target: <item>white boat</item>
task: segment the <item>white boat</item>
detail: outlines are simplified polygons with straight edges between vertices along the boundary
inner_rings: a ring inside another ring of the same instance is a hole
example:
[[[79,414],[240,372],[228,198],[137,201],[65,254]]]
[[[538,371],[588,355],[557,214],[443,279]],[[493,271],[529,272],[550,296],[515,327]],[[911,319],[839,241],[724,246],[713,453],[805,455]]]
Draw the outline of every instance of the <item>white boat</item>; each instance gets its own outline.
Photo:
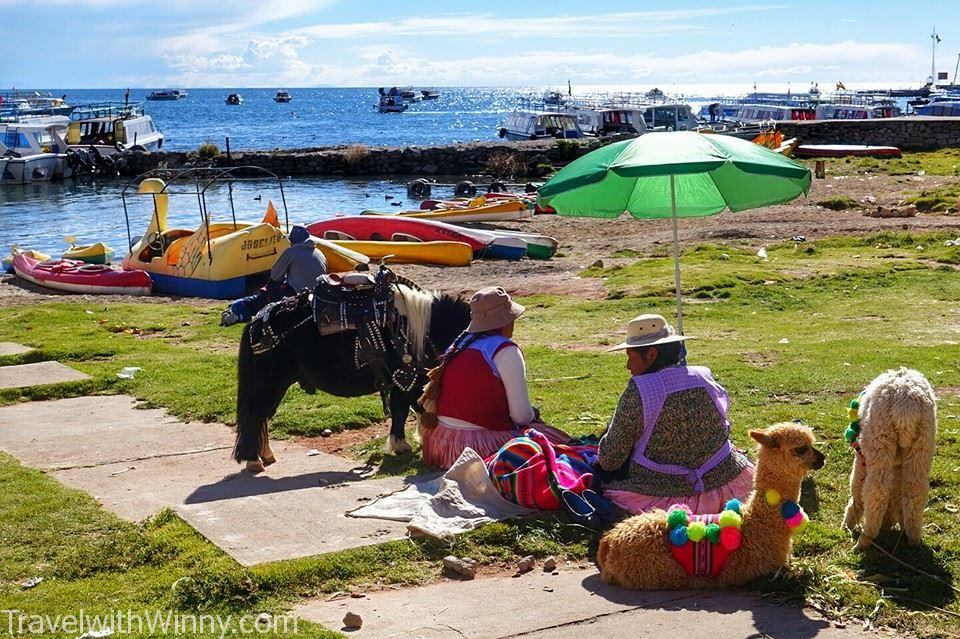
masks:
[[[181,99],[189,95],[186,91],[178,89],[172,90],[159,90],[151,92],[147,97],[147,100],[154,101],[173,101]]]
[[[847,91],[838,91],[833,93],[825,94],[815,108],[816,114],[816,119],[866,119],[899,117],[902,111],[890,97]]]
[[[16,117],[31,116],[67,116],[75,108],[66,103],[65,96],[59,97],[54,96],[48,92],[40,92],[13,91],[0,93],[0,119],[4,119],[4,113],[9,120],[11,115]]]
[[[242,105],[244,100],[240,94],[235,93],[231,93],[226,97],[225,103],[229,105],[236,105],[234,106]]]
[[[72,148],[89,148],[94,145],[102,155],[111,155],[127,149],[142,151],[157,151],[161,149],[164,138],[149,115],[145,114],[142,104],[107,103],[98,103],[77,107],[71,115],[66,137],[67,144]]]
[[[565,112],[575,116],[580,127],[584,134],[595,136],[612,135],[624,133],[635,134],[644,134],[647,130],[646,123],[642,114],[638,109],[630,107],[585,107],[578,106],[567,108]]]
[[[577,139],[586,137],[577,120],[577,116],[568,112],[515,110],[509,116],[499,131],[499,137],[511,140],[530,140],[556,138],[561,139]]]
[[[273,98],[275,102],[280,103],[288,103],[292,101],[292,97],[288,91],[284,90],[278,90],[276,94]]]
[[[386,92],[382,87],[378,89],[379,95],[378,103],[376,107],[379,113],[403,113],[408,107],[400,91],[396,87],[392,87]]]
[[[918,115],[924,116],[947,117],[960,117],[960,98],[949,100],[937,100],[921,106],[917,107],[914,112]]]
[[[433,100],[438,99],[440,95],[438,91],[429,90],[423,89],[425,90],[421,90],[422,98],[424,100]]]
[[[1,179],[4,184],[20,184],[64,178],[73,174],[67,162],[67,145],[62,136],[65,132],[65,126],[61,124],[11,124],[6,127],[0,146],[0,156],[4,156],[6,160]]]
[[[816,110],[812,106],[792,105],[762,104],[748,103],[741,105],[736,117],[738,121],[745,123],[758,123],[774,121],[807,121],[816,119]]]

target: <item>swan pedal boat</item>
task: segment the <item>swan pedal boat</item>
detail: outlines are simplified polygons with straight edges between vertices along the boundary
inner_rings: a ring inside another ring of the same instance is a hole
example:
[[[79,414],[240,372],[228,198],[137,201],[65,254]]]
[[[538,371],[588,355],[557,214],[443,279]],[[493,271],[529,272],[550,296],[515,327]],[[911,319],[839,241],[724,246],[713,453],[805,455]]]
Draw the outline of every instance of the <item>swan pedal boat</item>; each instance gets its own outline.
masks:
[[[145,233],[133,246],[123,261],[123,269],[143,269],[153,279],[155,292],[169,294],[217,299],[236,299],[264,282],[272,266],[282,252],[291,245],[281,231],[278,216],[271,202],[263,219],[259,223],[239,222],[221,222],[202,224],[195,230],[167,228],[168,198],[164,181],[158,178],[148,178],[139,185],[138,194],[153,194],[154,210]],[[358,264],[369,264],[366,256],[323,240],[316,240],[317,247],[325,254],[329,272],[353,271]]]

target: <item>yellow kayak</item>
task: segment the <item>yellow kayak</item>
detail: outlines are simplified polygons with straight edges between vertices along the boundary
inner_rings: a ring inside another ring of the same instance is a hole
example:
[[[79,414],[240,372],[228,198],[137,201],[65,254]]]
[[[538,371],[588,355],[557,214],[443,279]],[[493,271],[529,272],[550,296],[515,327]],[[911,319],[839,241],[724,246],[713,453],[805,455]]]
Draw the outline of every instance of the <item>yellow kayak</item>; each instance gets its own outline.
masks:
[[[93,264],[108,264],[113,258],[114,254],[114,250],[103,242],[99,242],[89,245],[78,246],[74,244],[74,238],[68,236],[67,241],[71,245],[63,254],[61,258],[81,261]]]
[[[31,258],[41,262],[51,259],[50,255],[34,250],[20,250],[15,246],[11,253],[11,254],[2,258],[2,271],[8,273],[13,273],[13,253],[19,252]]]
[[[366,256],[376,261],[389,255],[388,263],[425,264],[452,266],[469,266],[473,258],[473,252],[470,245],[461,242],[445,241],[416,242],[334,240],[330,242],[340,247]]]
[[[372,211],[363,211],[362,214],[383,215],[400,215],[407,217],[452,222],[487,221],[496,221],[515,220],[532,217],[533,211],[528,202],[523,200],[509,200],[509,201],[469,208],[456,208],[432,210],[416,210],[391,213]]]

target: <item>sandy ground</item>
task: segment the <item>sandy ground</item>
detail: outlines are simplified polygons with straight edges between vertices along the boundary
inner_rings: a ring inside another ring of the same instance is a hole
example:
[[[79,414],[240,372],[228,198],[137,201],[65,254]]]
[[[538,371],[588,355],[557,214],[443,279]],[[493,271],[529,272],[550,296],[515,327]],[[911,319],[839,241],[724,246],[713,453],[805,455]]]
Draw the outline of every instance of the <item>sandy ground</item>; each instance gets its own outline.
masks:
[[[523,260],[518,262],[478,261],[468,268],[453,268],[398,265],[397,271],[425,286],[455,293],[471,293],[482,286],[500,284],[516,295],[547,293],[599,299],[605,296],[602,281],[592,278],[577,278],[577,273],[599,259],[609,266],[613,252],[626,249],[646,252],[659,247],[667,251],[673,241],[670,220],[636,220],[629,218],[607,220],[540,215],[529,221],[502,224],[502,227],[546,234],[559,239],[561,256],[548,261]],[[734,243],[756,248],[802,235],[809,239],[841,235],[867,234],[883,230],[914,230],[955,229],[960,237],[960,215],[922,215],[912,218],[873,218],[863,216],[863,210],[877,205],[865,203],[860,210],[833,211],[816,206],[816,201],[845,195],[860,202],[869,196],[879,204],[895,205],[907,194],[951,184],[960,184],[960,178],[935,176],[899,176],[847,177],[828,175],[826,179],[814,181],[810,195],[787,204],[737,213],[727,212],[704,218],[681,219],[678,226],[681,245],[689,245],[704,242]],[[10,275],[0,279],[0,307],[66,299],[100,303],[128,302],[137,299],[147,303],[169,303],[170,297],[131,298],[122,296],[80,296],[41,289]],[[192,298],[176,298],[177,303],[207,306],[211,301]]]

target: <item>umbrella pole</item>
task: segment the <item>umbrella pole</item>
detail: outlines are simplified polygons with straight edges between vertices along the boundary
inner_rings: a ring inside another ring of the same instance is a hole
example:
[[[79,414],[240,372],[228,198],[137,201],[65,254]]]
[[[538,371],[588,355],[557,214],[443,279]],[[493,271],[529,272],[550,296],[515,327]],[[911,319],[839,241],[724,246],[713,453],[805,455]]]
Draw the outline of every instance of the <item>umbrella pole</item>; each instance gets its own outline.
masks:
[[[670,179],[671,209],[672,213],[673,239],[675,270],[675,288],[677,304],[677,328],[678,334],[683,335],[682,310],[679,258],[679,248],[676,199],[675,186],[675,176],[671,174]]]

